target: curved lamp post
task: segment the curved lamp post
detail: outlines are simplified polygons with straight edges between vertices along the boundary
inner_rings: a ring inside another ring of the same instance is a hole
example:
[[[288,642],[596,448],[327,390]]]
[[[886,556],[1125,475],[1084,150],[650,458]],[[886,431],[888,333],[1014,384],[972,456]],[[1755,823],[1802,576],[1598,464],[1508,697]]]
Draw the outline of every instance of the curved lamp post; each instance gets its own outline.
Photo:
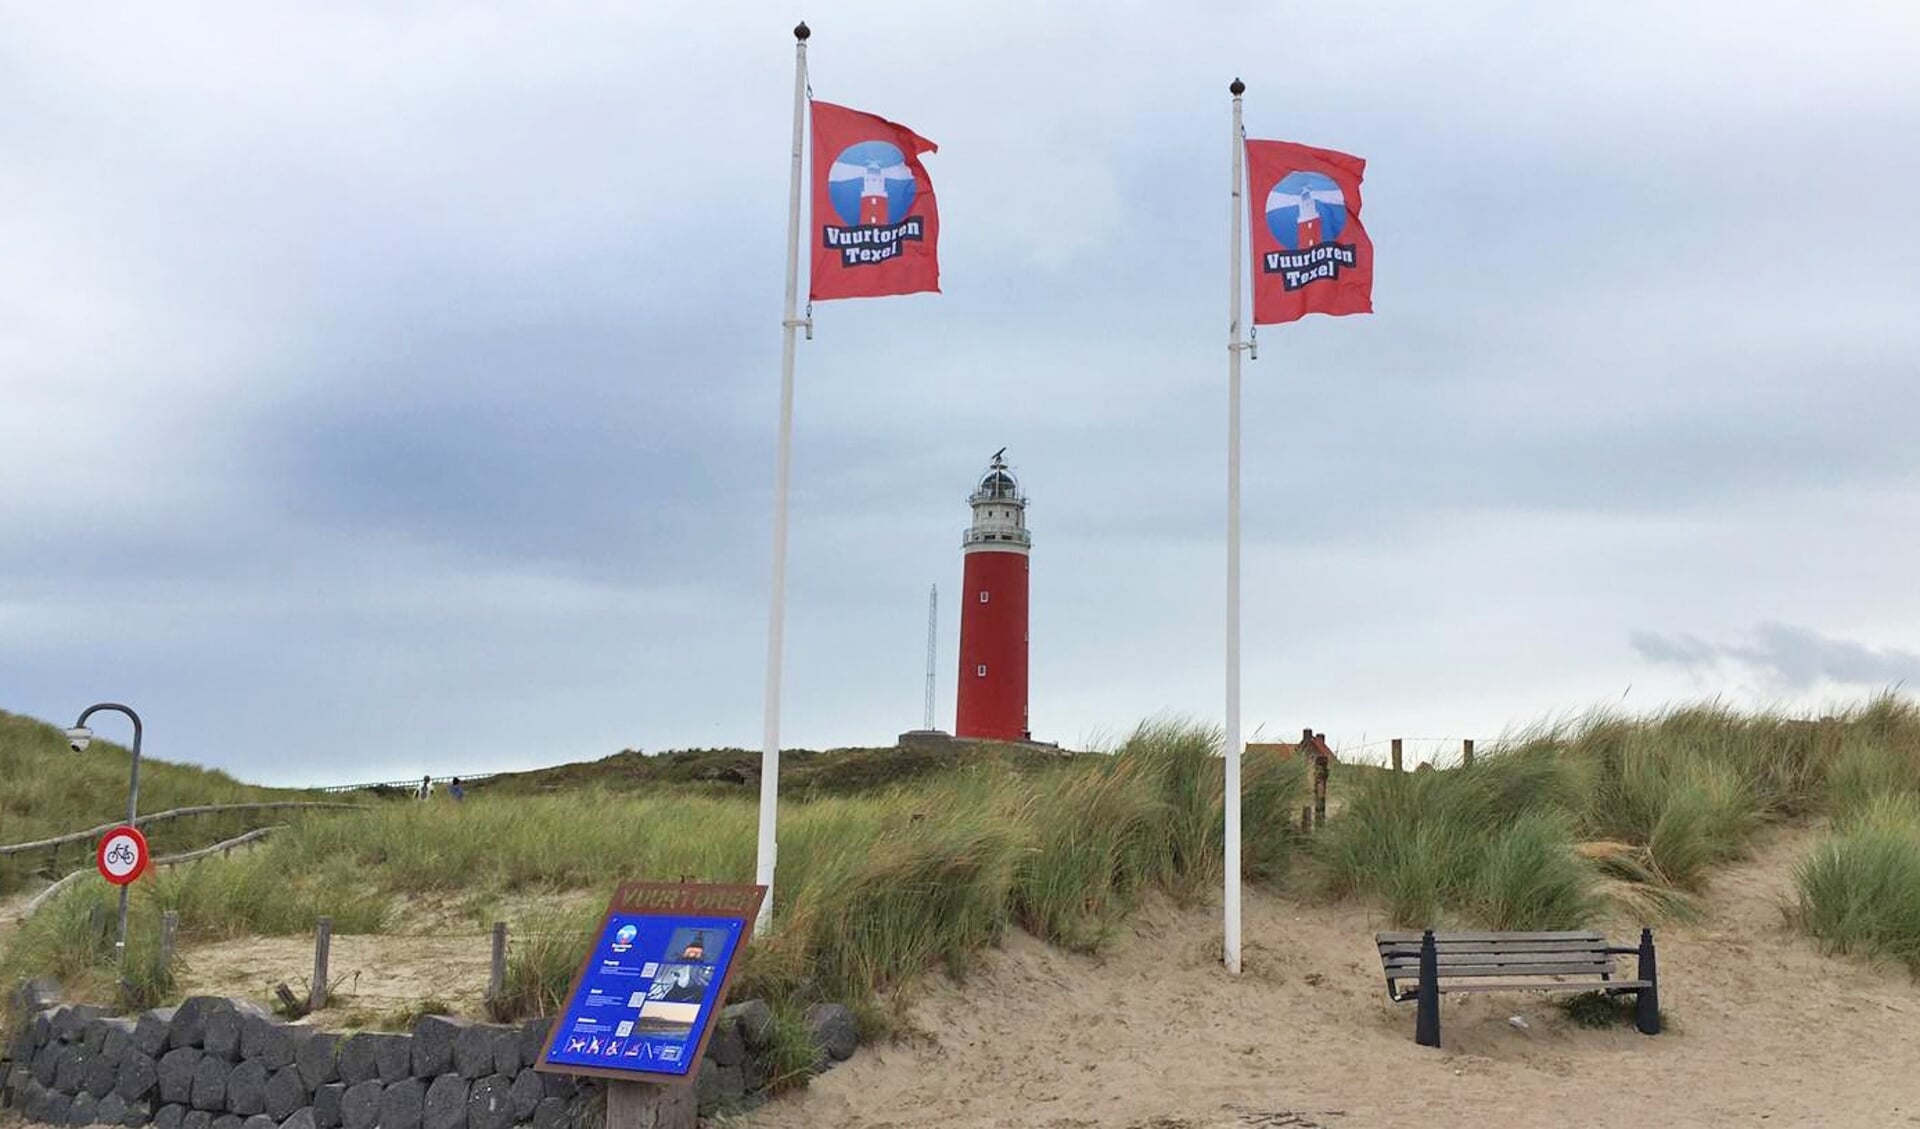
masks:
[[[94,734],[87,724],[88,719],[97,712],[106,711],[118,712],[125,715],[133,724],[132,762],[126,821],[127,826],[134,826],[136,821],[142,733],[142,723],[137,713],[129,707],[115,703],[101,703],[89,707],[80,715],[74,726],[65,732],[70,746],[75,752],[85,751]],[[117,958],[123,977],[125,966],[129,885],[121,885],[119,895]]]

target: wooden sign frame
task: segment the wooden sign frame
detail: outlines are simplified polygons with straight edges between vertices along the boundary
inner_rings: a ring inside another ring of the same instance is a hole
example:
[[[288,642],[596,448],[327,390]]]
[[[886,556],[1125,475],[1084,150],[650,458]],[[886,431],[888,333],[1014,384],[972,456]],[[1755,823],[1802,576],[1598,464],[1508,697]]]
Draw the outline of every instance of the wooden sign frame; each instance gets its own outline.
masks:
[[[714,1018],[725,1005],[733,976],[767,892],[766,886],[678,882],[621,882],[597,926],[561,1008],[533,1066],[538,1071],[672,1085],[692,1082],[715,1027]],[[722,970],[719,985],[697,1041],[689,1044],[688,1069],[684,1074],[636,1069],[592,1067],[547,1062],[555,1043],[564,1036],[563,1026],[572,1011],[601,944],[615,916],[692,917],[734,919],[741,921],[739,935]]]

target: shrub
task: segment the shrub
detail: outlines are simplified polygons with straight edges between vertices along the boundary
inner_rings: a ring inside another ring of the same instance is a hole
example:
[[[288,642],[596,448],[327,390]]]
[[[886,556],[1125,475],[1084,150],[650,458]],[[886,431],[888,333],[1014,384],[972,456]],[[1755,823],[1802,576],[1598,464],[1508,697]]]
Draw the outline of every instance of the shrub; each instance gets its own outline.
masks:
[[[1920,804],[1907,796],[1886,796],[1871,802],[1819,846],[1795,871],[1798,921],[1829,951],[1895,959],[1905,964],[1913,974],[1920,977]]]

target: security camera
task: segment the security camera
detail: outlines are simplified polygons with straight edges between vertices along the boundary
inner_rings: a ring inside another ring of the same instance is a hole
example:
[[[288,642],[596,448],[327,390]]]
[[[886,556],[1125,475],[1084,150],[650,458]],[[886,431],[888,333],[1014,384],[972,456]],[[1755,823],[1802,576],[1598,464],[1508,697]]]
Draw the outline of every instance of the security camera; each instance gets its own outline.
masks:
[[[71,749],[76,752],[81,752],[88,748],[93,736],[92,730],[85,726],[75,726],[64,731]]]

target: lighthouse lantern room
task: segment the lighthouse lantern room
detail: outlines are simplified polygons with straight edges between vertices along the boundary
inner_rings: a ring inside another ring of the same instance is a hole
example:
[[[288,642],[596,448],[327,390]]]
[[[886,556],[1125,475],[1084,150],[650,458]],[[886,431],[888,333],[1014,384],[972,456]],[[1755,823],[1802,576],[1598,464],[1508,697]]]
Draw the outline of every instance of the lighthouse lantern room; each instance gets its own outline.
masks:
[[[963,539],[964,563],[955,736],[980,739],[1018,741],[1030,739],[1028,716],[1028,612],[1030,535],[1025,524],[1026,498],[1004,459],[1004,447],[993,458],[969,499],[974,518]]]

